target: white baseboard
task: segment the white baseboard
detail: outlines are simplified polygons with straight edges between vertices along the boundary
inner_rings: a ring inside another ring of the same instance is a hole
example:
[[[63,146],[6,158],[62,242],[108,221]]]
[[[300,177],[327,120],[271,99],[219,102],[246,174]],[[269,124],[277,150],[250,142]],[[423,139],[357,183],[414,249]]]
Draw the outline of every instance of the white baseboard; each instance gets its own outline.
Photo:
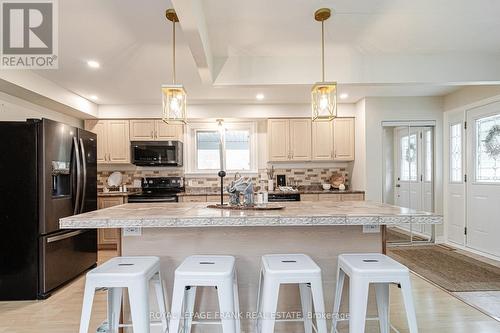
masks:
[[[444,243],[445,244],[474,254],[482,256],[486,258],[498,261],[500,261],[500,257],[487,253],[477,250],[461,245],[448,241]]]
[[[447,243],[446,240],[444,236],[436,236],[435,241],[436,244],[443,244]]]

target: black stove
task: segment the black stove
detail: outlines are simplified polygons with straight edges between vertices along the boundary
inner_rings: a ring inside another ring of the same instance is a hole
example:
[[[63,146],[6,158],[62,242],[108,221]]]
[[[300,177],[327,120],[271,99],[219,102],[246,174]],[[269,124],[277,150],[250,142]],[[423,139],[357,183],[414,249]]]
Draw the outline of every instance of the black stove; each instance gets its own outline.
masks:
[[[128,196],[128,203],[149,202],[178,202],[178,198],[177,193],[184,192],[183,182],[181,177],[146,177],[141,180],[141,185],[142,191],[139,193],[132,194]]]

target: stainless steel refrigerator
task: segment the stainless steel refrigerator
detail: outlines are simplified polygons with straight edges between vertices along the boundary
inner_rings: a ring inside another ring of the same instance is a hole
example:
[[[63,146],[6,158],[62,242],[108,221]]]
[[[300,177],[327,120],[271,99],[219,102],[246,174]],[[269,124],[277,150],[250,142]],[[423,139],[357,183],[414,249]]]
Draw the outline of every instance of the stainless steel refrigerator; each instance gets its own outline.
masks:
[[[97,263],[97,233],[96,229],[63,230],[58,227],[60,218],[97,209],[97,190],[96,135],[84,130],[46,119],[31,119],[24,122],[0,122],[0,279],[0,300],[20,300],[39,299],[48,297],[53,290],[69,281]]]

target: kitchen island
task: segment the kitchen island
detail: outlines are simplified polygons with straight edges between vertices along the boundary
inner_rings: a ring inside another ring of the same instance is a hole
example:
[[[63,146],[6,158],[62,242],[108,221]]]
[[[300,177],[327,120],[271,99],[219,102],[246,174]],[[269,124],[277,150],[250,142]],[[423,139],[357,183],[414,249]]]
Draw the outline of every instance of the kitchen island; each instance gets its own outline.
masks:
[[[133,236],[122,232],[121,255],[153,255],[161,257],[162,269],[168,292],[172,290],[175,269],[186,256],[195,254],[232,255],[236,257],[241,311],[245,313],[255,311],[258,285],[260,258],[263,254],[278,253],[305,253],[312,257],[322,269],[326,310],[331,311],[336,277],[336,261],[339,253],[384,252],[385,225],[418,224],[442,224],[442,216],[368,201],[322,202],[302,202],[282,203],[286,207],[282,210],[262,211],[220,210],[207,208],[207,203],[130,203],[61,219],[60,228],[115,228],[140,227],[139,235]],[[297,287],[292,285],[280,288],[280,311],[295,311],[300,309]],[[198,293],[197,310],[202,311],[217,311],[217,300],[213,288],[201,288]],[[300,331],[301,323],[277,324],[276,332]],[[244,318],[242,322],[242,332],[254,332],[253,322]],[[362,232],[365,225],[381,226],[366,232]],[[208,330],[205,325],[203,332],[217,332],[218,327]],[[199,327],[193,331],[202,332]]]

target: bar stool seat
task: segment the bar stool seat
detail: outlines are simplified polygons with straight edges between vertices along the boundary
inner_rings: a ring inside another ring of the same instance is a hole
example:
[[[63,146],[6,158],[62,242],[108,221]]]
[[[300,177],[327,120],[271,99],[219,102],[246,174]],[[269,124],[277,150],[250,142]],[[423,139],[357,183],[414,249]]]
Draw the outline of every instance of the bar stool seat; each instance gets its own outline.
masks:
[[[371,283],[375,284],[379,324],[381,333],[389,333],[390,328],[389,313],[389,284],[396,283],[401,286],[407,317],[410,333],[418,333],[416,317],[413,301],[410,278],[409,269],[405,266],[385,255],[377,253],[366,253],[364,254],[342,254],[338,256],[337,281],[333,314],[332,333],[336,332],[345,275],[349,276],[349,333],[364,333],[365,327],[367,303],[369,286]]]
[[[176,270],[174,284],[172,299],[172,315],[170,321],[170,333],[178,333],[181,323],[182,312],[184,313],[183,324],[183,332],[187,333],[191,331],[191,327],[193,323],[194,307],[197,287],[216,287],[218,296],[219,308],[221,315],[221,322],[223,333],[240,333],[239,304],[237,280],[235,266],[235,258],[231,256],[194,255],[186,258]],[[203,324],[203,322],[199,322],[196,324]]]
[[[116,257],[109,260],[86,274],[85,288],[80,327],[79,333],[87,333],[90,321],[91,311],[95,290],[98,288],[106,288],[108,293],[108,318],[104,328],[109,332],[118,333],[123,288],[128,288],[129,297],[132,319],[132,325],[134,332],[150,333],[149,292],[149,283],[152,282],[154,286],[157,300],[161,314],[161,319],[162,331],[166,333],[167,329],[165,294],[160,273],[160,261],[158,257],[140,256],[132,257]]]
[[[299,288],[302,308],[302,319],[304,323],[305,333],[312,333],[313,329],[312,320],[312,308],[313,304],[316,315],[317,333],[327,333],[325,314],[321,272],[320,267],[308,256],[304,254],[271,254],[262,256],[261,263],[261,271],[257,304],[258,313],[257,328],[257,333],[270,333],[274,332],[279,291],[280,284],[298,284]],[[290,321],[285,318],[278,321]]]

